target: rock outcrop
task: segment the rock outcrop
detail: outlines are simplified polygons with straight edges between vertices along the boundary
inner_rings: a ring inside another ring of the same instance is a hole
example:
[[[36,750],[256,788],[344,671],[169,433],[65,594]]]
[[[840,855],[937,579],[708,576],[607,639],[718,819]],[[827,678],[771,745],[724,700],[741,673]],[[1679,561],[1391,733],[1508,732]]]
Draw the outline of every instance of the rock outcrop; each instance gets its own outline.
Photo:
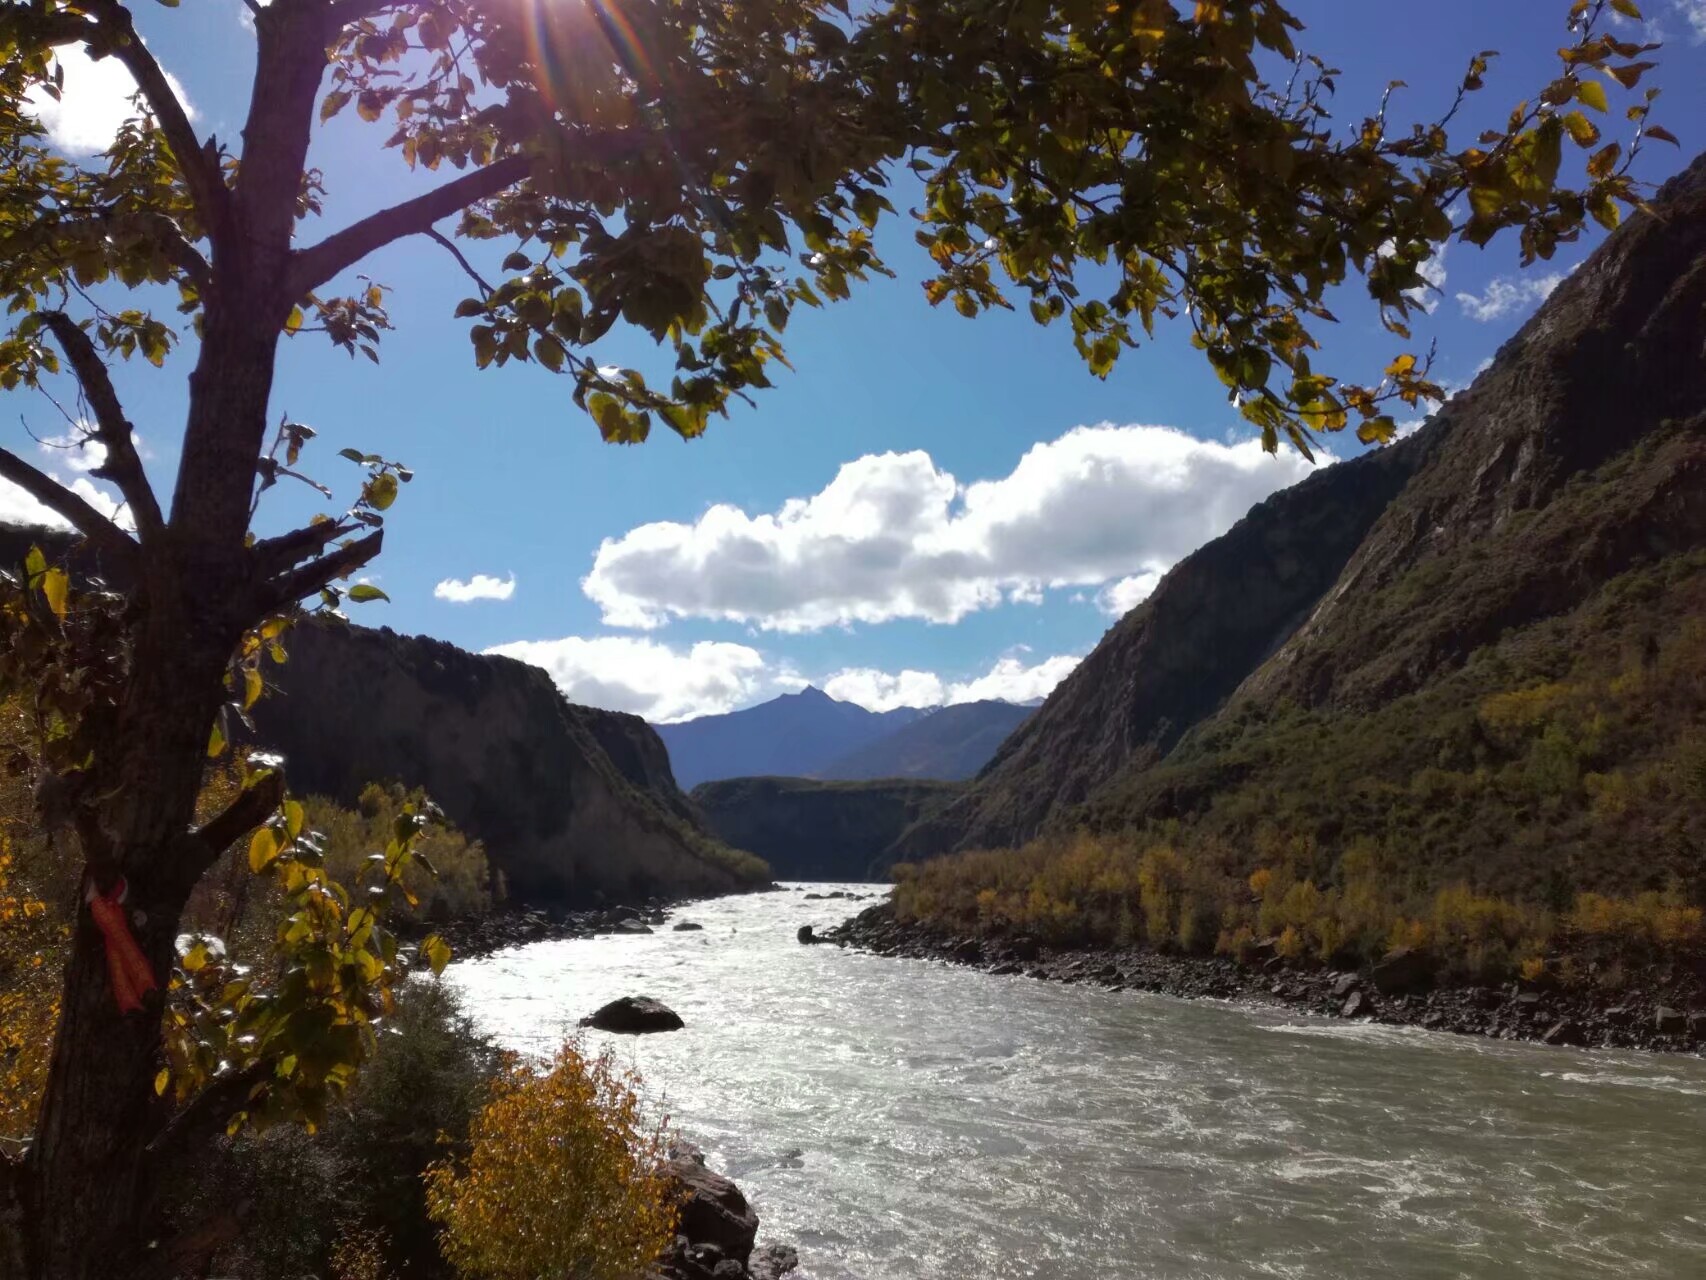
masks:
[[[515,900],[578,903],[720,893],[750,887],[768,879],[752,860],[727,849],[701,827],[670,774],[667,754],[651,729],[637,717],[569,705],[544,671],[504,657],[474,655],[437,640],[334,624],[307,624],[287,636],[289,660],[267,673],[277,688],[255,707],[258,741],[286,755],[292,788],[352,803],[368,781],[395,781],[424,788],[460,828],[483,841]]]

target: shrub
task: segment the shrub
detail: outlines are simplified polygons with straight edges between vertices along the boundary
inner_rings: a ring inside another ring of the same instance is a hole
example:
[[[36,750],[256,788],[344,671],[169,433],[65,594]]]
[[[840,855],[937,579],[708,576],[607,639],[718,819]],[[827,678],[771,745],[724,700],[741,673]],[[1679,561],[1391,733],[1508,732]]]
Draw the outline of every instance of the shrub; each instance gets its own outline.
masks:
[[[465,1159],[440,1161],[427,1172],[427,1200],[432,1217],[442,1225],[441,1250],[464,1276],[493,1280],[537,1280],[548,1276],[581,1280],[627,1280],[650,1264],[673,1239],[676,1217],[669,1180],[663,1171],[664,1131],[643,1121],[632,1077],[618,1070],[608,1053],[592,1059],[571,1042],[543,1072],[517,1059],[493,1083],[490,1099],[472,1122],[471,1148]]]
[[[219,1257],[214,1273],[260,1277],[330,1276],[337,1280],[374,1280],[389,1273],[410,1280],[447,1280],[453,1273],[439,1255],[437,1227],[427,1215],[423,1176],[432,1161],[465,1152],[470,1124],[500,1063],[498,1052],[472,1029],[449,989],[436,982],[416,981],[401,991],[396,1012],[382,1033],[379,1052],[365,1067],[356,1086],[315,1135],[289,1125],[224,1140],[178,1176],[169,1201],[183,1205],[181,1225],[193,1225],[220,1208],[245,1208],[242,1237]],[[270,1211],[288,1204],[288,1214]]]

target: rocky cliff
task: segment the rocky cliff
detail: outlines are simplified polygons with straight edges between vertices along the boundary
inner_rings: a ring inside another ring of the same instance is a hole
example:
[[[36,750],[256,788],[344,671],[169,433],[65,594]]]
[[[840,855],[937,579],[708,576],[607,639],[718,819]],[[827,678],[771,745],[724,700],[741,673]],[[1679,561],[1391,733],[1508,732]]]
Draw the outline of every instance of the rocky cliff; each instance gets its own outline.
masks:
[[[671,776],[667,754],[651,729],[637,717],[579,707],[566,703],[544,671],[507,658],[473,655],[437,640],[339,625],[309,624],[288,635],[289,661],[268,674],[277,688],[256,706],[258,738],[286,756],[292,788],[352,802],[366,782],[394,780],[425,788],[459,827],[483,841],[516,899],[583,903],[599,895],[627,900],[655,894],[708,894],[743,888],[767,877],[705,832]]]
[[[712,830],[724,841],[765,858],[778,878],[806,880],[862,880],[880,878],[887,868],[880,855],[908,828],[958,794],[957,784],[908,779],[850,782],[760,776],[701,783],[691,797]]]
[[[1145,603],[1126,616],[952,805],[908,831],[894,847],[902,855],[1017,843],[1048,827],[1086,822],[1109,829],[1214,815],[1220,837],[1251,840],[1288,807],[1313,848],[1361,830],[1427,847],[1448,871],[1492,829],[1551,832],[1562,845],[1524,858],[1512,881],[1529,888],[1569,860],[1640,881],[1699,860],[1696,826],[1678,789],[1702,728],[1685,669],[1697,647],[1706,542],[1706,157],[1664,188],[1653,215],[1634,216],[1563,283],[1478,380],[1409,440],[1332,467],[1263,503],[1229,533],[1180,562]],[[1663,831],[1638,833],[1664,856],[1616,873],[1606,823],[1635,806],[1593,798],[1612,786],[1665,794]],[[1636,687],[1666,691],[1649,714],[1633,701]],[[1441,796],[1411,800],[1437,785],[1448,787],[1454,816],[1441,815]],[[1415,832],[1394,828],[1413,806]]]

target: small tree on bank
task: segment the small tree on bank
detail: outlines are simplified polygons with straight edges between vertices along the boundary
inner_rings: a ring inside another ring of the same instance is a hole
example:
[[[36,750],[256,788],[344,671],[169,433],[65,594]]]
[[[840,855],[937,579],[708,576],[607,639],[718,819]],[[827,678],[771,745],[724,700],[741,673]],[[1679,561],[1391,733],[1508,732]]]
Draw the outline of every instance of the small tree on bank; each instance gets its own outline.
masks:
[[[1040,324],[1060,324],[1099,377],[1162,319],[1179,318],[1271,448],[1351,425],[1369,442],[1391,435],[1390,402],[1439,397],[1424,361],[1399,350],[1377,383],[1341,383],[1311,366],[1327,292],[1356,273],[1398,340],[1425,284],[1420,267],[1442,242],[1516,231],[1530,260],[1638,201],[1629,166],[1644,137],[1669,138],[1635,102],[1626,140],[1601,138],[1610,89],[1637,89],[1649,46],[1617,40],[1604,11],[1635,12],[1630,0],[1575,0],[1557,77],[1472,146],[1451,137],[1455,115],[1401,129],[1386,108],[1344,129],[1328,117],[1335,72],[1294,48],[1299,23],[1272,1],[890,0],[853,11],[840,0],[279,0],[255,9],[254,93],[239,139],[201,138],[120,0],[11,0],[0,9],[0,388],[31,387],[68,370],[128,519],[120,524],[13,453],[0,450],[0,474],[76,528],[119,597],[76,596],[58,568],[30,563],[0,590],[0,695],[28,696],[42,730],[42,815],[79,850],[91,909],[79,911],[41,1118],[25,1158],[0,1166],[0,1258],[44,1280],[193,1270],[197,1240],[156,1240],[148,1203],[153,1168],[288,1089],[304,1059],[287,1040],[189,1096],[158,1088],[164,1050],[159,991],[118,1002],[94,903],[119,899],[147,976],[170,973],[183,903],[221,851],[265,822],[256,870],[288,868],[300,828],[275,775],[258,769],[221,814],[195,820],[205,763],[263,687],[262,666],[302,602],[371,598],[373,588],[339,586],[374,558],[406,468],[350,449],[363,480],[350,508],[270,538],[250,533],[260,491],[297,470],[312,430],[273,418],[270,396],[279,342],[317,339],[375,359],[388,321],[384,289],[354,275],[366,256],[403,236],[431,236],[472,285],[460,308],[478,366],[532,361],[564,376],[606,440],[637,443],[659,422],[688,439],[769,381],[792,309],[838,299],[882,265],[872,242],[892,172],[907,165],[922,179],[917,234],[936,266],[924,294],[969,316],[993,306],[1027,305]],[[346,111],[374,124],[406,165],[444,175],[438,187],[326,234],[314,231],[322,191],[309,154],[316,125]],[[58,90],[57,50],[119,60],[139,85],[138,113],[99,160],[80,166],[51,151],[27,101]],[[196,346],[176,480],[168,499],[153,490],[107,366],[139,355],[157,366],[184,339]],[[619,322],[648,332],[675,366],[667,387],[597,362],[595,344]],[[167,319],[113,300],[145,284],[175,288],[182,307]],[[312,1045],[326,1079],[353,1072],[361,1053],[332,1033]],[[501,271],[481,272],[456,242],[501,242]],[[1481,88],[1485,54],[1462,79],[1459,100]]]

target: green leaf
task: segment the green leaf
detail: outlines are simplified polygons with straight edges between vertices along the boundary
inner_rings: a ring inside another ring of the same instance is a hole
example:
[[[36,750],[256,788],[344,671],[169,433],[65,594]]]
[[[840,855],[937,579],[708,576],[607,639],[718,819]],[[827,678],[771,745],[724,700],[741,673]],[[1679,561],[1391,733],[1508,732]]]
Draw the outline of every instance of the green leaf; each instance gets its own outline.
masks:
[[[379,588],[367,583],[358,583],[349,588],[347,595],[351,603],[363,603],[378,600],[390,601],[387,594]]]

